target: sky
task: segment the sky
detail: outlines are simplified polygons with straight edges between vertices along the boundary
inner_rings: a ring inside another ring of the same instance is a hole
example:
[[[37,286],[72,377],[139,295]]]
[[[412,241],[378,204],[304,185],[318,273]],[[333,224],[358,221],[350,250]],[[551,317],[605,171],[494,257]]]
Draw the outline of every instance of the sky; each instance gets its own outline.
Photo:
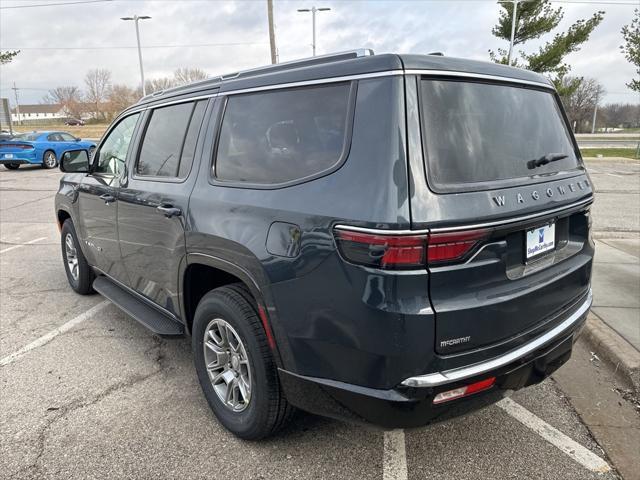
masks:
[[[104,68],[112,71],[112,82],[137,87],[140,83],[134,23],[120,20],[121,16],[147,15],[153,18],[139,22],[146,79],[169,76],[179,67],[198,67],[212,76],[270,64],[266,0],[219,1],[215,0],[92,0],[72,5],[28,6],[72,2],[80,0],[0,0],[0,50],[20,49],[21,53],[10,64],[0,66],[0,96],[9,98],[14,103],[13,82],[19,89],[20,104],[39,103],[51,87],[75,85],[82,88],[85,74],[89,69]],[[331,11],[317,13],[317,53],[322,54],[359,48],[371,48],[377,53],[425,53],[440,51],[448,56],[488,60],[488,49],[508,48],[508,44],[490,34],[500,8],[493,0],[442,0],[384,1],[308,0],[302,1],[274,0],[276,40],[280,62],[311,56],[311,13],[297,13],[298,8],[329,7]],[[619,48],[623,41],[620,31],[624,24],[630,23],[635,5],[640,6],[640,0],[564,0],[553,5],[564,8],[564,18],[558,30],[566,29],[577,20],[589,18],[597,9],[606,11],[604,20],[580,50],[565,57],[573,75],[597,78],[607,91],[603,102],[640,103],[640,95],[624,86],[635,74],[634,68],[624,57]],[[523,46],[527,52],[535,51],[537,47],[552,38],[552,34]]]

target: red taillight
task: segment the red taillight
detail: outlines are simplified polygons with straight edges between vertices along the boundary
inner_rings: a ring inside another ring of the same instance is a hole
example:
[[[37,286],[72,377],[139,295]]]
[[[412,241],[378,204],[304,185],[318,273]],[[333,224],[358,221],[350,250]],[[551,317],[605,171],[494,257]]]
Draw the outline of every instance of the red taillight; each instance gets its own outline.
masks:
[[[490,378],[461,387],[436,394],[432,403],[437,404],[446,402],[471,395],[491,388],[495,383],[496,377],[490,377]]]
[[[471,230],[456,232],[434,233],[429,234],[429,243],[427,257],[428,263],[452,262],[462,258],[482,240],[488,237],[490,231],[486,230],[481,229],[477,230]]]
[[[481,241],[489,236],[490,230],[474,230],[414,235],[381,234],[347,230],[339,228],[334,231],[338,247],[343,257],[347,260],[357,264],[386,269],[409,269],[424,268],[428,265],[436,265],[444,263],[451,263],[462,259]]]
[[[336,229],[335,234],[339,250],[346,259],[354,263],[374,267],[386,269],[397,269],[426,268],[426,235],[382,235]]]

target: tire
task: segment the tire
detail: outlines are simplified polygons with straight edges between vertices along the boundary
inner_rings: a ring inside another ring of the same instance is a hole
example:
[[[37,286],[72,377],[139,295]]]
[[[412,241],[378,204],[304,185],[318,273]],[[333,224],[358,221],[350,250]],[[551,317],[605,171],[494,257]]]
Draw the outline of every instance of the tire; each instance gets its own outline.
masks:
[[[196,372],[205,396],[213,412],[221,424],[235,435],[246,440],[257,440],[274,434],[288,422],[293,414],[294,408],[288,403],[280,386],[276,365],[269,347],[265,333],[257,312],[255,301],[246,287],[242,284],[233,284],[210,291],[202,298],[197,307],[194,318],[192,333],[192,342]],[[237,385],[235,389],[236,397],[239,401],[236,407],[226,404],[223,398],[225,383],[223,379],[215,388],[211,379],[223,372],[233,375],[234,359],[234,350],[230,348],[231,355],[227,359],[226,367],[210,367],[212,364],[224,365],[224,360],[220,363],[220,354],[216,355],[213,348],[205,347],[205,341],[227,355],[209,333],[210,328],[218,339],[222,339],[222,335],[217,335],[222,327],[221,321],[232,328],[225,327],[228,339],[235,337],[241,342],[229,341],[229,346],[235,344],[239,353],[236,357],[235,365],[247,362],[235,369]],[[239,385],[245,378],[249,379],[248,396],[246,382],[244,397]],[[207,366],[211,368],[211,377]],[[246,352],[246,359],[241,353]]]
[[[77,293],[83,295],[87,295],[94,292],[92,285],[95,277],[93,270],[87,262],[80,247],[73,223],[69,218],[64,223],[61,232],[61,245],[63,262],[68,281],[72,289]],[[75,254],[75,262],[73,261],[72,254]]]
[[[58,161],[54,152],[50,150],[47,150],[43,155],[43,160],[42,164],[43,168],[48,169],[52,169],[58,166]]]
[[[8,163],[4,164],[4,167],[9,170],[17,170],[20,166],[20,164],[16,163]]]

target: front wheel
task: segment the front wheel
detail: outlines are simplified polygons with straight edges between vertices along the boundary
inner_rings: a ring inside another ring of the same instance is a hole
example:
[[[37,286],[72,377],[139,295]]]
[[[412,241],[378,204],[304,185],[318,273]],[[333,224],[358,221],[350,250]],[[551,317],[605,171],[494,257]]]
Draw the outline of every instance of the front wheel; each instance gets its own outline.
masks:
[[[20,164],[16,163],[5,163],[4,166],[6,169],[11,170],[17,170],[20,166]]]
[[[47,169],[51,169],[55,168],[58,164],[57,158],[54,152],[49,150],[50,151],[45,152],[43,156],[43,164],[42,162],[43,167]]]
[[[70,285],[75,292],[84,295],[93,293],[92,285],[95,275],[92,269],[88,263],[80,247],[73,223],[69,218],[64,223],[61,232],[61,239],[62,255],[66,274]]]
[[[205,396],[212,410],[222,425],[237,436],[249,440],[260,439],[273,434],[285,424],[293,413],[293,407],[287,402],[280,385],[276,366],[257,312],[255,301],[246,287],[241,284],[234,284],[216,289],[206,294],[198,304],[194,318],[192,336],[196,371]]]

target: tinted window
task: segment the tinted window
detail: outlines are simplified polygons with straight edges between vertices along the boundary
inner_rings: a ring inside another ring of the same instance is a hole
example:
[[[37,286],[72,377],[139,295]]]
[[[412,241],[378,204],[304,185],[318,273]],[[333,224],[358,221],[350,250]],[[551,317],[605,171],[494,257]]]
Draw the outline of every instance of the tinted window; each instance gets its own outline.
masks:
[[[188,172],[193,159],[197,137],[204,113],[205,102],[199,102],[196,107],[194,103],[178,104],[153,110],[142,144],[136,169],[138,175],[148,176],[171,177],[185,176]]]
[[[190,170],[194,157],[197,140],[205,111],[207,102],[205,100],[197,103],[192,116],[186,136],[179,166],[178,177],[183,178],[187,176]]]
[[[100,147],[98,155],[98,164],[93,172],[102,173],[117,175],[121,170],[126,160],[127,153],[139,115],[138,113],[122,119],[110,132]]]
[[[13,138],[17,140],[28,141],[37,141],[41,134],[37,133],[26,133],[24,134],[20,134],[13,137]]]
[[[276,184],[304,178],[329,169],[339,162],[345,145],[350,88],[348,83],[327,85],[229,96],[222,125],[215,167],[216,177],[222,180],[268,184]]]
[[[71,142],[77,141],[75,140],[77,139],[73,136],[67,133],[66,133],[63,132],[58,135],[60,136],[62,141]]]
[[[440,80],[423,80],[421,84],[424,136],[426,144],[429,179],[435,186],[445,186],[451,190],[464,190],[474,183],[518,178],[576,169],[578,164],[568,132],[553,94],[546,91],[502,85]],[[526,167],[529,160],[536,159],[551,153],[567,154],[567,158],[533,169]]]

